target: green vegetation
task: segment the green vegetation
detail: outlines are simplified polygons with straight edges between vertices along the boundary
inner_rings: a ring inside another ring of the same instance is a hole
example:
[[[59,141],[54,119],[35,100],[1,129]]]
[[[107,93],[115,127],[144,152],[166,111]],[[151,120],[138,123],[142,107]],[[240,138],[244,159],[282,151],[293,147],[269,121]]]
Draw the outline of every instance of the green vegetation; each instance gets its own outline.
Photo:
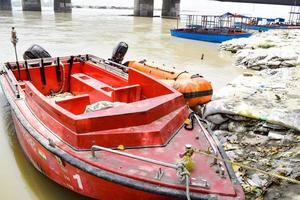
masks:
[[[259,44],[258,47],[259,48],[267,49],[277,46],[275,44],[269,43],[261,43],[263,44]]]

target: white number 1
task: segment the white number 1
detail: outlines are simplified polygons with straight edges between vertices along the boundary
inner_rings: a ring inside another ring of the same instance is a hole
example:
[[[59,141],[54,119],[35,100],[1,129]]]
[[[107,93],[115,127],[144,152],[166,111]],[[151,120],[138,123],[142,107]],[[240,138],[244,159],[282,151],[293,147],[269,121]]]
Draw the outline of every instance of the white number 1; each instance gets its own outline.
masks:
[[[82,191],[83,189],[83,187],[81,179],[79,174],[75,174],[74,176],[73,174],[73,178],[77,181],[78,186]]]

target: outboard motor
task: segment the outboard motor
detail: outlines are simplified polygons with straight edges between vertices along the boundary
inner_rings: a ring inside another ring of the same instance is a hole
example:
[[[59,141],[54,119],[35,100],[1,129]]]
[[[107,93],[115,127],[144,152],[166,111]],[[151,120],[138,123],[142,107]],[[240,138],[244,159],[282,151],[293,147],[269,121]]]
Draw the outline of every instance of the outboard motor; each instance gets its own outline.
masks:
[[[33,59],[44,58],[48,58],[52,56],[45,50],[45,49],[40,46],[36,44],[32,45],[29,49],[27,49],[23,55],[24,60]]]
[[[112,56],[110,60],[112,60],[114,62],[122,64],[120,63],[123,61],[124,57],[127,52],[128,48],[128,44],[124,42],[120,42],[114,49],[112,55]]]

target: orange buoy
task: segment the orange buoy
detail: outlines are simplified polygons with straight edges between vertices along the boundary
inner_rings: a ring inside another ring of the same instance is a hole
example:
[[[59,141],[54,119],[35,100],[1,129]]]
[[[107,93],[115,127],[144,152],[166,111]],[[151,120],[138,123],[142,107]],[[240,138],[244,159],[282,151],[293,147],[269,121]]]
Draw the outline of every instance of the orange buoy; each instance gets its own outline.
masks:
[[[184,79],[179,79],[174,82],[173,87],[173,88],[182,93],[187,102],[190,107],[193,107],[199,104],[204,104],[210,101],[212,97],[213,90],[211,84],[206,80],[200,77],[194,77],[196,78]]]
[[[157,78],[162,80],[165,83],[171,86],[183,94],[189,106],[192,107],[199,104],[204,104],[210,101],[212,97],[213,91],[211,83],[206,80],[198,75],[193,75],[185,71],[181,71],[173,69],[169,69],[165,67],[161,68],[149,65],[145,63],[140,63],[136,61],[129,61],[128,66]]]

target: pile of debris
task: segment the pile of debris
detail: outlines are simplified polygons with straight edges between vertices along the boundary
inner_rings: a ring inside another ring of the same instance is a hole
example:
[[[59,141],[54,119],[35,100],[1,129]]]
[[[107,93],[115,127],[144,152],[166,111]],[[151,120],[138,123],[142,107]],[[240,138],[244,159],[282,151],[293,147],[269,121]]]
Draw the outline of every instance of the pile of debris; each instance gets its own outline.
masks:
[[[213,132],[219,139],[230,159],[236,163],[233,168],[245,191],[247,199],[284,199],[288,198],[293,199],[300,199],[300,185],[295,185],[286,180],[291,179],[300,183],[300,83],[300,68],[282,68],[274,70],[265,70],[258,72],[248,73],[238,78],[227,86],[214,96],[214,100],[206,105],[203,116],[206,120],[210,122]],[[251,170],[242,166],[247,166],[253,168]],[[282,179],[277,176],[278,174]]]
[[[257,33],[252,36],[248,38],[243,38],[230,40],[223,43],[220,46],[221,49],[227,51],[231,51],[232,53],[236,53],[235,58],[236,65],[239,66],[249,68],[255,70],[260,70],[270,68],[292,67],[300,65],[300,30],[273,30],[268,32]]]
[[[58,93],[54,93],[56,92],[52,91],[51,90],[50,95],[46,96],[48,98],[56,101],[70,98],[74,96],[72,93],[68,92]]]

